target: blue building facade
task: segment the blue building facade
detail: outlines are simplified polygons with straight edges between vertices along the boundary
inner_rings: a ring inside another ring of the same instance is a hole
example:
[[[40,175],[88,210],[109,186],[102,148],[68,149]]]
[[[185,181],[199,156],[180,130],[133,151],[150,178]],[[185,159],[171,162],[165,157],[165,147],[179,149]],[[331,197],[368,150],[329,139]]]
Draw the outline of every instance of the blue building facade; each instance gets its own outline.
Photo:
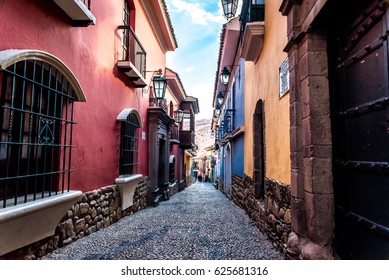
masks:
[[[223,25],[220,41],[218,68],[215,82],[214,101],[214,117],[213,128],[216,134],[216,142],[215,149],[218,149],[219,155],[219,176],[218,180],[220,188],[227,196],[232,197],[232,181],[234,176],[244,177],[244,77],[245,61],[241,57],[239,53],[240,43],[240,22],[238,17]],[[222,74],[228,74],[228,81],[223,79]]]

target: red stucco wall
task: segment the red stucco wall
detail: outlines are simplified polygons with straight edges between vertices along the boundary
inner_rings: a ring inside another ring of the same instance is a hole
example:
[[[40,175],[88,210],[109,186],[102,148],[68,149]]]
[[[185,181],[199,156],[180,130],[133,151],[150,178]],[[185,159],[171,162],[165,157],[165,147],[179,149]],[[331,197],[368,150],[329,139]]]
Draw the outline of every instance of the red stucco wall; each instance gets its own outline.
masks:
[[[104,186],[113,184],[118,174],[120,139],[120,125],[115,119],[123,108],[135,108],[139,110],[143,123],[140,135],[145,131],[147,139],[139,141],[139,174],[148,175],[148,131],[146,115],[148,104],[148,94],[143,94],[141,89],[131,89],[126,76],[119,72],[116,67],[116,63],[121,41],[117,26],[121,24],[122,16],[122,6],[120,1],[109,0],[101,1],[92,1],[92,12],[96,18],[96,25],[91,25],[87,27],[73,27],[70,19],[53,1],[41,0],[0,1],[0,50],[13,49],[34,49],[44,51],[54,55],[64,62],[78,79],[84,91],[87,102],[77,103],[75,107],[75,120],[78,124],[74,128],[73,143],[76,147],[72,151],[72,166],[76,171],[72,173],[71,188],[86,191],[100,188]],[[165,57],[147,21],[143,10],[138,1],[134,1],[136,10],[135,31],[147,52],[147,70],[165,67]],[[151,74],[146,79],[150,80]]]

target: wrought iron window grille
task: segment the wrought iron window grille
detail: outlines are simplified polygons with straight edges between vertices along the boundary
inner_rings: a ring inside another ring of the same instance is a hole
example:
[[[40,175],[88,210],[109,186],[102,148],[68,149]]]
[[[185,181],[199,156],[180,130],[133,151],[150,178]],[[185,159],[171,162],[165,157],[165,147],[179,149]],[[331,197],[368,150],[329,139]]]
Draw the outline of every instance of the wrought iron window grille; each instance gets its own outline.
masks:
[[[139,162],[138,163],[139,133],[139,129],[140,125],[136,116],[132,112],[128,116],[126,121],[122,122],[121,129],[121,135],[120,158],[119,176],[124,177],[134,174],[137,174]]]
[[[173,156],[170,156],[169,161],[169,181],[172,185],[175,181],[175,167],[176,163],[175,156],[171,155]]]
[[[21,61],[0,72],[1,88],[0,101],[0,207],[4,208],[69,191],[71,167],[72,141],[74,106],[73,90],[66,78],[61,74],[59,70],[46,63],[38,61]]]

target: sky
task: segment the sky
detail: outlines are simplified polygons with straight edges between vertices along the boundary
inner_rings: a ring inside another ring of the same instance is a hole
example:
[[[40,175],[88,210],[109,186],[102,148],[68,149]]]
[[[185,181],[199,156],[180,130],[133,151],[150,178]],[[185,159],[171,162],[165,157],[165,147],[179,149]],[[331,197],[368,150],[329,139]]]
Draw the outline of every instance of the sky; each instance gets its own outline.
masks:
[[[178,48],[173,52],[167,52],[167,67],[178,73],[185,89],[187,95],[197,97],[199,101],[200,112],[195,119],[211,119],[213,110],[212,102],[220,42],[220,34],[222,26],[227,21],[223,16],[222,8],[219,0],[166,0],[169,12],[178,44]]]

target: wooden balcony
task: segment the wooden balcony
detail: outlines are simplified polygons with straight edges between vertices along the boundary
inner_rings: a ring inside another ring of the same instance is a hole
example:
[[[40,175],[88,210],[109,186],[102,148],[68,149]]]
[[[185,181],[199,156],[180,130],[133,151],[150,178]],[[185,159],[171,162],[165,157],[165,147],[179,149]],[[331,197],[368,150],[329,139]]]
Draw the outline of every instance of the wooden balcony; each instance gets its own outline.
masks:
[[[144,88],[147,84],[145,79],[146,73],[146,52],[137,36],[130,26],[118,26],[119,30],[123,30],[122,52],[120,57],[117,63],[118,68],[128,76],[129,80],[133,82],[136,88]]]
[[[194,132],[190,131],[183,131],[181,130],[179,134],[180,144],[180,148],[187,149],[194,148],[195,146],[195,136]]]

